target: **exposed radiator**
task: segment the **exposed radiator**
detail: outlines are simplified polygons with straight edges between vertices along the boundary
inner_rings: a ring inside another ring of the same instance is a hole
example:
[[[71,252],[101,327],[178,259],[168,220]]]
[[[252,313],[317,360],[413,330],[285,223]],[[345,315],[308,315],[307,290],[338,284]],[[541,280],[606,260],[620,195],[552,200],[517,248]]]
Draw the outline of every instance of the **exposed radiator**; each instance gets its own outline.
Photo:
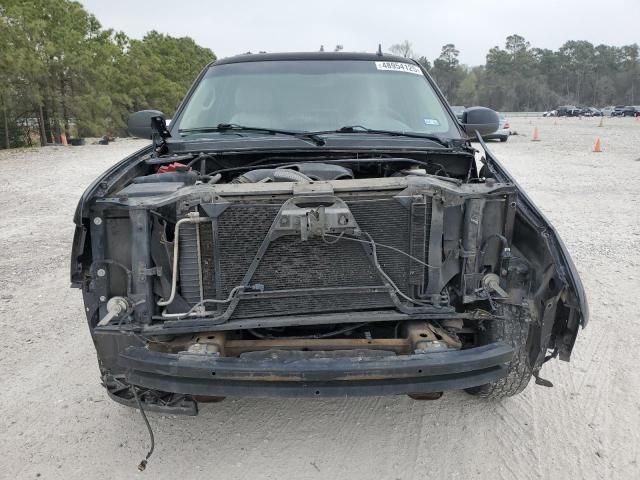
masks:
[[[217,224],[213,229],[211,223],[187,224],[180,230],[179,273],[181,295],[192,305],[204,298],[225,298],[233,288],[240,284],[281,207],[283,200],[247,203],[232,203],[217,220]],[[344,239],[330,245],[315,237],[303,242],[299,236],[286,236],[272,241],[249,284],[263,284],[265,292],[287,289],[379,286],[384,284],[360,243]],[[387,245],[408,253],[425,262],[427,255],[431,209],[431,200],[405,208],[389,193],[355,199],[345,199],[361,230],[367,232],[376,243]],[[231,318],[245,318],[292,314],[321,313],[388,308],[394,307],[388,292],[365,293],[341,293],[334,294],[308,294],[283,298],[242,299]],[[377,250],[380,265],[399,288],[407,294],[416,295],[423,289],[425,278],[424,267],[406,256],[380,246]],[[216,272],[214,259],[218,255],[220,271]],[[199,229],[200,255],[198,259],[198,240],[195,228]],[[197,262],[201,261],[202,285]],[[218,232],[214,241],[214,229]]]

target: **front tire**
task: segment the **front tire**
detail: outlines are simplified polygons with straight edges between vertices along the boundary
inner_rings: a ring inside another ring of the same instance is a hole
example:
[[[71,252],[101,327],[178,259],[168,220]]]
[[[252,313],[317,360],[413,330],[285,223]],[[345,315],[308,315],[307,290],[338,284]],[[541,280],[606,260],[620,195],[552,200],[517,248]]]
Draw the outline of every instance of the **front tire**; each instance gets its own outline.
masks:
[[[499,138],[500,142],[507,142],[508,138],[508,136],[502,136]]]
[[[486,330],[480,334],[480,340],[482,344],[501,341],[511,345],[515,350],[511,361],[508,366],[508,371],[506,376],[492,383],[466,389],[467,393],[480,397],[498,400],[521,393],[527,386],[532,376],[533,371],[530,361],[527,345],[530,329],[529,317],[521,307],[511,306],[503,306],[503,313],[504,319],[486,322]]]

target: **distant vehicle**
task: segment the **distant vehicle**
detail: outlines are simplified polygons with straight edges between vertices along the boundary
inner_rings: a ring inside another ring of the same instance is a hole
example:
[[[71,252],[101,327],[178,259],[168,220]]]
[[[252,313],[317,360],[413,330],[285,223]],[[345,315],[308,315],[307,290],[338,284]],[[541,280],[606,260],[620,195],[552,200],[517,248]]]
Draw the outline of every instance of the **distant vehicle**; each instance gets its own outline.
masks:
[[[611,114],[612,117],[622,116],[622,113],[625,107],[623,106],[615,106]]]
[[[581,113],[581,109],[573,105],[566,105],[564,106],[560,106],[556,109],[557,111],[557,116],[565,116],[572,117],[579,116]]]
[[[612,116],[614,111],[616,107],[614,106],[608,106],[604,107],[600,110],[603,116]]]
[[[466,109],[466,107],[464,106],[451,106],[451,108],[454,113],[460,122],[461,120],[462,122],[463,115]]]
[[[506,142],[511,134],[510,127],[509,123],[506,118],[503,114],[499,114],[499,128],[494,132],[490,134],[481,136],[485,140],[500,140],[500,142]]]
[[[619,105],[620,106],[616,106],[611,114],[611,116],[617,117],[618,116],[626,116],[624,115],[625,109],[628,107]]]
[[[582,115],[588,117],[598,117],[603,116],[603,113],[598,109],[594,107],[587,107],[582,109],[581,114]]]
[[[556,110],[549,110],[551,111],[547,111],[543,112],[543,117],[554,117],[558,116],[558,111]]]
[[[640,116],[640,106],[625,106],[623,107],[616,107],[615,116],[630,117],[636,117]]]

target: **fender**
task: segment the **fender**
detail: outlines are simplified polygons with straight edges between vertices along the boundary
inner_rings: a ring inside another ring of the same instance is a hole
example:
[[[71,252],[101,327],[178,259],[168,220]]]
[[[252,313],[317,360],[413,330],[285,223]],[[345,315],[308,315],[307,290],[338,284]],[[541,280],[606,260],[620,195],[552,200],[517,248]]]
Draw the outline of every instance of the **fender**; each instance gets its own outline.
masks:
[[[567,322],[565,326],[553,325],[554,331],[562,336],[561,345],[556,338],[556,347],[558,348],[561,360],[568,360],[569,356],[577,335],[577,323],[583,328],[589,323],[589,309],[583,284],[569,253],[564,243],[553,226],[524,190],[486,145],[481,136],[477,134],[477,138],[485,153],[485,164],[490,176],[501,182],[507,182],[512,184],[516,187],[518,194],[518,209],[517,214],[527,223],[537,230],[544,239],[558,274],[566,286],[568,296],[571,300],[570,304],[573,314],[573,318],[555,319],[556,324],[563,319]]]

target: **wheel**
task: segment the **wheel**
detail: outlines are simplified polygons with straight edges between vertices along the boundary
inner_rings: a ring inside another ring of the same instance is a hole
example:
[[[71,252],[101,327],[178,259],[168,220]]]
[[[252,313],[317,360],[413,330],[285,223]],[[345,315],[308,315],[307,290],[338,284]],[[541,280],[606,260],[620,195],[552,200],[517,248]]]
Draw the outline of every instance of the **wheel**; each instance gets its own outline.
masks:
[[[509,137],[507,136],[502,136],[500,137],[499,138],[500,142],[507,142],[507,141]]]
[[[508,371],[506,376],[492,383],[466,389],[467,393],[481,397],[493,399],[501,399],[516,395],[524,390],[532,377],[532,369],[527,348],[527,341],[531,325],[527,321],[528,317],[526,313],[521,307],[511,306],[503,306],[504,320],[496,320],[485,323],[486,328],[480,336],[480,340],[483,344],[498,341],[502,341],[513,346],[514,352],[512,359],[508,367]]]

